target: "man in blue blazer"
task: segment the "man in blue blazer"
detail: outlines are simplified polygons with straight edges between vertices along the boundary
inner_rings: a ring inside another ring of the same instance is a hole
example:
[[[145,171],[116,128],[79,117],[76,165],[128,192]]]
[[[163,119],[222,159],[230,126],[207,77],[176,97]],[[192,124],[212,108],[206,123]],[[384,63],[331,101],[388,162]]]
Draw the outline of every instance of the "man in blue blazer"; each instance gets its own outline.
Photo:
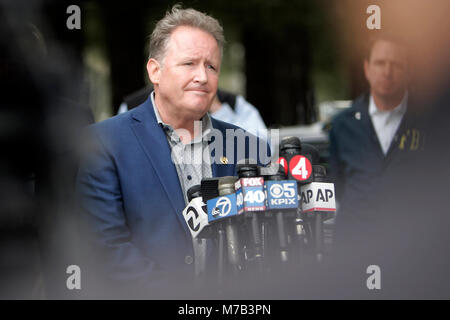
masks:
[[[221,27],[215,19],[192,9],[185,9],[175,6],[156,26],[150,41],[150,56],[147,66],[148,75],[154,86],[154,91],[144,103],[132,110],[91,126],[88,138],[92,147],[82,162],[77,179],[77,188],[85,218],[86,233],[99,253],[98,271],[115,283],[128,285],[132,289],[139,288],[141,293],[151,296],[173,297],[175,293],[182,295],[184,286],[188,287],[194,272],[195,257],[192,238],[181,213],[186,205],[186,192],[189,187],[199,183],[203,177],[236,175],[236,164],[239,158],[249,156],[249,143],[241,146],[226,140],[226,134],[238,127],[210,118],[207,113],[216,93],[224,40]],[[204,162],[191,164],[183,162],[188,154],[188,146],[195,150],[201,150]],[[255,137],[251,137],[249,142],[258,143]],[[263,163],[268,161],[259,157],[258,162]],[[197,131],[199,122],[204,128]]]

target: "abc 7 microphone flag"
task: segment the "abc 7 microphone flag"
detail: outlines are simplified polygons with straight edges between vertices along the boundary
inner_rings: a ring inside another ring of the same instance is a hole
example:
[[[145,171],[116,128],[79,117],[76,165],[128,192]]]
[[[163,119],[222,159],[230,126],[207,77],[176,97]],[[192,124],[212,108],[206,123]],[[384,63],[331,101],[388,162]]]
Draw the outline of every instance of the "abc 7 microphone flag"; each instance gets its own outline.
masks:
[[[214,198],[207,201],[207,214],[209,222],[214,222],[222,219],[228,217],[235,216],[238,214],[237,203],[236,197],[237,197],[236,193],[230,194]]]

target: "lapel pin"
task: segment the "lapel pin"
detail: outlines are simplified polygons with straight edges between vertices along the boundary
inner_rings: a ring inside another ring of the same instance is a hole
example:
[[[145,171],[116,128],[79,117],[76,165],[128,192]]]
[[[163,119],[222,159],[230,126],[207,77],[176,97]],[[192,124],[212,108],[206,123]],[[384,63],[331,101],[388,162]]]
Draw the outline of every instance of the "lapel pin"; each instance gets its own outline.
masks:
[[[361,120],[361,113],[360,112],[356,112],[355,115],[355,119],[360,120]]]
[[[222,164],[228,164],[228,159],[224,156],[223,155],[220,159],[220,160]]]

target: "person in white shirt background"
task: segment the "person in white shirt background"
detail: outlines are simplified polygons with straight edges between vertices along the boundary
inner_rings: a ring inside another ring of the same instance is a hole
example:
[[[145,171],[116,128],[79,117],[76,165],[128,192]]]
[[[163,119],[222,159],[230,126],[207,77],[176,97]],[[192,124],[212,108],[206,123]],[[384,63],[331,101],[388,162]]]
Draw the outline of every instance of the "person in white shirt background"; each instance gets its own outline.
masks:
[[[363,63],[364,71],[370,90],[353,101],[352,106],[336,116],[331,123],[330,138],[330,151],[329,166],[331,176],[336,186],[336,192],[339,208],[337,223],[349,227],[356,221],[363,224],[377,217],[379,208],[383,203],[377,197],[380,191],[388,187],[382,182],[386,171],[401,166],[422,147],[424,135],[416,126],[417,120],[413,112],[411,95],[408,91],[409,73],[407,46],[399,39],[391,34],[381,33],[371,40],[368,53]]]
[[[408,93],[406,89],[407,83],[407,74],[406,55],[405,48],[400,45],[388,40],[382,39],[373,43],[371,51],[370,57],[364,61],[364,70],[366,78],[370,85],[370,92],[369,113],[383,152],[386,155],[393,138],[407,109],[407,105]]]
[[[236,125],[257,136],[264,138],[267,136],[266,132],[267,128],[257,108],[250,103],[241,95],[237,95],[221,89],[218,89],[216,97],[211,106],[210,113],[216,119]]]

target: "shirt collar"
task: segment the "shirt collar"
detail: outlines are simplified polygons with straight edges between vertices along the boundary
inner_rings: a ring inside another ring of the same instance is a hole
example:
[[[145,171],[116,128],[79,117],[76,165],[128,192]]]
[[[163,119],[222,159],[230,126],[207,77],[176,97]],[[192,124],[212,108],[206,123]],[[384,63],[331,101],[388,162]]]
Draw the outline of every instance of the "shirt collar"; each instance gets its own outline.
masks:
[[[194,143],[202,140],[202,138],[207,141],[208,141],[208,139],[212,129],[213,129],[211,119],[208,112],[201,118],[202,124],[202,134],[191,141],[191,143]],[[155,93],[153,90],[150,95],[151,96],[151,100],[156,118],[157,121],[160,126],[166,131],[170,132],[170,133],[174,132],[174,130],[172,126],[168,124],[164,123],[164,122],[161,118],[154,99]]]
[[[389,111],[382,111],[378,110],[373,97],[374,96],[370,95],[369,108],[369,112],[370,116],[372,116],[378,114],[403,114],[406,112],[407,106],[408,95],[408,91],[406,91],[404,95],[400,104],[393,109]]]
[[[158,124],[162,125],[166,125],[162,120],[159,113],[158,109],[157,109],[154,97],[155,94],[153,90],[150,95],[151,97],[151,103],[152,101],[153,108]]]

